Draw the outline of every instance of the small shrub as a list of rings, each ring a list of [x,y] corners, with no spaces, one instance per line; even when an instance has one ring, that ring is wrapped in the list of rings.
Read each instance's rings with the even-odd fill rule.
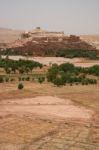
[[[5,79],[5,82],[9,82],[9,78],[7,76]]]
[[[3,83],[4,81],[3,77],[1,75],[0,79],[0,83]]]
[[[11,69],[6,67],[5,66],[5,71],[8,75],[9,74],[11,73]]]
[[[11,78],[10,80],[11,82],[15,81],[15,79]]]
[[[25,78],[23,77],[20,79],[23,81],[25,81]]]
[[[24,88],[24,85],[21,83],[18,84],[18,89],[20,90]]]
[[[80,84],[76,82],[76,85],[78,85]]]
[[[20,76],[18,79],[20,82],[22,80]]]
[[[72,82],[71,84],[70,82],[70,86],[73,86]]]
[[[40,84],[44,82],[45,81],[45,77],[40,77],[39,76],[38,81]]]
[[[26,77],[25,81],[26,79],[26,81],[30,81],[30,77]]]

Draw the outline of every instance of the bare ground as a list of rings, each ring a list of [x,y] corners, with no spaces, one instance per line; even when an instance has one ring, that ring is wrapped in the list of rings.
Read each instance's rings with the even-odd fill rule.
[[[7,29],[5,28],[0,28],[0,44],[4,43],[8,44],[6,43],[11,43],[21,38],[21,34],[24,32],[20,30]]]
[[[67,86],[59,88],[53,86],[49,84],[41,84],[43,85],[32,83],[25,83],[26,88],[22,91],[18,91],[15,83],[11,84],[0,84],[0,96],[1,94],[0,101],[0,150],[99,150],[99,85],[91,86],[72,86],[74,87]]]
[[[90,110],[86,109],[82,107],[76,106],[71,102],[68,100],[66,100],[54,97],[48,96],[39,96],[39,97],[28,99],[22,99],[10,100],[10,99],[5,101],[5,100],[0,102],[0,107],[1,105],[0,111],[2,115],[15,114],[17,115],[18,114],[19,116],[25,114],[29,114],[29,113],[33,115],[34,116],[38,116],[40,118],[48,119],[67,120],[71,120],[77,121],[78,119],[79,123],[81,121],[86,122],[90,122],[94,113]]]

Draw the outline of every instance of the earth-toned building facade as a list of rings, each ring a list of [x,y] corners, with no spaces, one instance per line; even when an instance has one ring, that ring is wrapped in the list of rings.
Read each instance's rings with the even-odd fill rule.
[[[63,37],[64,36],[64,32],[51,32],[44,30],[39,27],[37,27],[33,30],[28,32],[23,33],[29,36],[38,37]]]

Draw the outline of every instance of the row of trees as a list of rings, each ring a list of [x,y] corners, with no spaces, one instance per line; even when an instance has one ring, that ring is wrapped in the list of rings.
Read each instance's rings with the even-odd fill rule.
[[[97,59],[99,58],[98,55],[97,51],[93,50],[89,50],[77,49],[67,49],[65,48],[56,50],[52,48],[48,48],[50,49],[46,49],[44,52],[44,55],[47,56],[53,56],[60,57],[71,58],[80,57],[92,59]],[[29,56],[33,56],[33,51],[31,50],[26,50],[26,51],[15,49],[5,49],[7,50],[3,50],[1,51],[0,49],[0,55],[13,55],[11,56],[16,55]]]
[[[60,49],[56,52],[56,56],[59,57],[71,58],[80,57],[92,59],[98,59],[98,55],[96,51],[94,50],[89,50],[75,49]]]
[[[80,57],[92,59],[99,59],[98,54],[95,50],[90,50],[76,49],[68,49],[64,48],[62,49],[55,50],[53,49],[47,49],[45,52],[45,56],[53,56],[60,57],[71,58]]]
[[[47,75],[47,79],[48,81],[53,83],[58,86],[62,85],[71,84],[71,85],[75,83],[76,84],[88,85],[89,84],[96,84],[97,82],[97,80],[93,78],[92,79],[87,77],[88,74],[95,75],[97,76],[99,74],[96,74],[97,71],[96,66],[95,66],[88,68],[75,67],[73,64],[67,63],[65,64],[59,65],[59,66],[55,64],[53,65],[52,66],[48,71]],[[93,72],[89,70],[94,70]],[[99,70],[99,66],[97,66],[98,68]]]
[[[21,55],[24,56],[33,56],[33,51],[31,50],[26,50],[22,51],[24,50],[15,49],[7,48],[9,49],[0,50],[0,55],[4,55],[17,56]]]
[[[29,74],[27,73],[32,72],[33,69],[38,67],[41,68],[44,66],[38,62],[27,60],[20,60],[18,61],[6,59],[1,59],[0,62],[0,67],[4,68],[6,72],[6,73],[10,74],[12,71],[12,73],[16,73],[17,70],[20,74],[26,73]]]
[[[1,75],[3,76],[0,76],[0,83],[8,82],[12,82],[18,80],[19,81],[23,81],[21,82],[26,81],[38,81],[39,83],[43,83],[45,81],[45,77],[44,76],[40,76],[36,78],[28,76],[26,77],[20,77],[18,78],[6,76]]]
[[[8,82],[12,82],[15,81],[15,78],[9,77],[4,76],[6,77],[2,76],[0,76],[0,83]]]
[[[38,80],[38,81],[41,85],[45,80],[45,78],[43,77],[39,77]],[[25,87],[24,86],[23,83],[19,83],[18,85],[18,89],[21,90]]]

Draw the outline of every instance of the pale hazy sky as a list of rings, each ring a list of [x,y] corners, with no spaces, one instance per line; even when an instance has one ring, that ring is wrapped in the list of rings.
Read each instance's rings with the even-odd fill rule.
[[[0,27],[3,27],[17,29],[24,29],[26,30],[34,28],[37,26],[39,26],[47,30],[60,31],[65,31],[66,34],[99,34],[99,0],[0,0]]]

